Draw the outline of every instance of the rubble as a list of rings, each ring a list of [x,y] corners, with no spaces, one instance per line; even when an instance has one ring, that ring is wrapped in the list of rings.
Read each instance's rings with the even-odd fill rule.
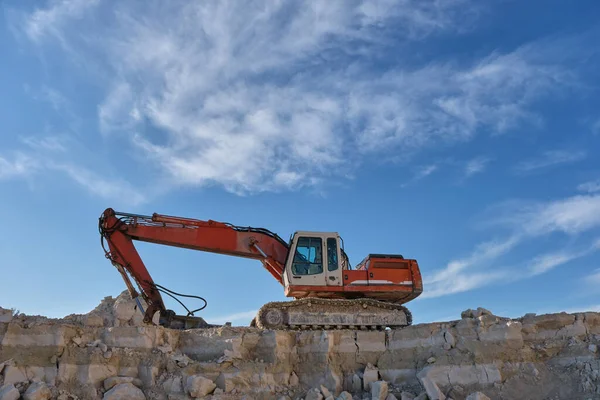
[[[0,400],[18,400],[20,397],[20,393],[13,384],[7,384],[1,387],[0,388]]]
[[[24,400],[48,400],[51,398],[52,394],[50,390],[46,384],[42,382],[33,382],[27,389],[23,396]]]
[[[157,326],[143,325],[137,304],[124,293],[117,298],[107,297],[91,313],[56,319],[25,315],[0,308],[0,400],[9,399],[111,400],[123,398],[157,400],[203,398],[218,400],[262,399],[347,400],[353,399],[402,400],[446,399],[461,400],[509,399],[524,398],[535,400],[558,398],[581,399],[598,398],[600,394],[600,360],[598,350],[600,339],[600,313],[527,315],[515,319],[499,317],[482,308],[462,312],[462,318],[448,322],[414,325],[403,329],[383,331],[321,330],[297,331],[261,331],[255,328],[227,326],[194,330],[170,330]]]

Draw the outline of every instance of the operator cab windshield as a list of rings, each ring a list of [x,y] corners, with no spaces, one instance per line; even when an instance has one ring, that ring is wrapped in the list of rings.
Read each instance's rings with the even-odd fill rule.
[[[306,237],[299,237],[292,266],[292,273],[295,275],[313,275],[323,273],[322,250],[322,238]]]

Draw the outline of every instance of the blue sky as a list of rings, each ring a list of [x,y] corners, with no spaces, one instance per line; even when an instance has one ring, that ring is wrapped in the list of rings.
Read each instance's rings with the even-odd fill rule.
[[[424,295],[408,304],[416,323],[458,318],[461,310],[482,306],[502,315],[600,309],[600,108],[599,4],[595,1],[412,1],[244,2],[64,0],[44,1],[7,0],[2,5],[0,80],[0,271],[1,275],[0,306],[56,317],[89,311],[105,296],[119,294],[126,287],[101,250],[96,220],[106,207],[140,214],[160,213],[268,228],[286,239],[296,230],[339,231],[353,266],[369,253],[399,253],[418,260],[425,280]],[[138,248],[156,282],[179,292],[205,296],[209,306],[200,314],[210,321],[246,324],[263,303],[285,299],[282,287],[255,261],[141,243]]]

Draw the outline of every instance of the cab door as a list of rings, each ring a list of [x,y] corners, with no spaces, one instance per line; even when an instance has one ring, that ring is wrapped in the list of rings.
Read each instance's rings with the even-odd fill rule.
[[[328,237],[324,239],[326,245],[324,249],[326,264],[325,268],[327,286],[342,286],[343,282],[342,278],[341,259],[341,251],[339,247],[339,241],[337,237]]]
[[[295,286],[327,286],[326,274],[327,268],[326,260],[324,259],[325,251],[324,239],[322,237],[310,235],[300,235],[295,238],[295,242],[292,248],[293,252],[290,256],[292,259],[288,261],[291,265],[290,272],[290,285]]]

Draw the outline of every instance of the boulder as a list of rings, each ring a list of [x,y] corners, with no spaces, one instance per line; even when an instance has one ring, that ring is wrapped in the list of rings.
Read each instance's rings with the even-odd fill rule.
[[[20,394],[13,384],[6,384],[0,388],[0,400],[17,400],[20,398]]]
[[[103,400],[147,400],[144,394],[141,390],[131,383],[122,383],[118,384],[104,394]]]
[[[469,309],[462,312],[460,317],[464,319],[469,318],[478,318],[484,315],[493,315],[490,311],[484,308],[480,307],[479,307],[475,310]]]
[[[446,398],[445,396],[433,380],[426,376],[421,376],[423,377],[419,377],[423,386],[425,389],[428,396],[430,400],[445,400]]]
[[[30,385],[26,391],[23,396],[24,400],[47,400],[51,398],[52,394],[50,390],[46,384],[42,382],[35,382]]]
[[[398,400],[396,396],[391,393],[389,393],[385,399],[386,400]]]
[[[323,395],[325,399],[326,399],[331,396],[332,396],[329,390],[323,385],[321,385],[320,388]]]
[[[489,397],[484,394],[480,392],[476,392],[474,393],[473,393],[468,396],[467,396],[466,400],[491,400]]]
[[[200,398],[209,394],[212,393],[217,386],[213,381],[204,377],[200,375],[193,375],[188,377],[186,381],[185,390],[191,397],[196,398]]]
[[[339,396],[338,396],[336,400],[353,400],[353,399],[352,395],[348,392],[346,391],[342,391],[344,392],[341,392]]]
[[[305,397],[305,400],[323,400],[323,395],[322,395],[320,390],[316,388],[311,388],[307,393]]]
[[[356,374],[355,373],[352,377],[352,388],[353,392],[362,392],[363,390],[363,383],[361,378]]]
[[[403,391],[402,393],[401,391],[401,396],[400,400],[413,400],[415,399],[415,395],[409,392]]]
[[[371,396],[372,400],[386,400],[388,393],[388,386],[387,382],[383,381],[376,381],[371,384]]]
[[[105,390],[109,390],[113,388],[115,386],[119,384],[127,383],[131,383],[138,387],[142,387],[142,383],[140,379],[131,377],[115,376],[116,377],[111,377],[104,380],[103,387],[104,385]]]
[[[371,364],[369,363],[366,367],[363,374],[363,384],[364,390],[369,391],[371,387],[371,383],[375,382],[379,380],[379,373],[378,369]]]
[[[13,311],[9,309],[5,309],[1,307],[0,308],[0,323],[10,323],[13,317]]]

